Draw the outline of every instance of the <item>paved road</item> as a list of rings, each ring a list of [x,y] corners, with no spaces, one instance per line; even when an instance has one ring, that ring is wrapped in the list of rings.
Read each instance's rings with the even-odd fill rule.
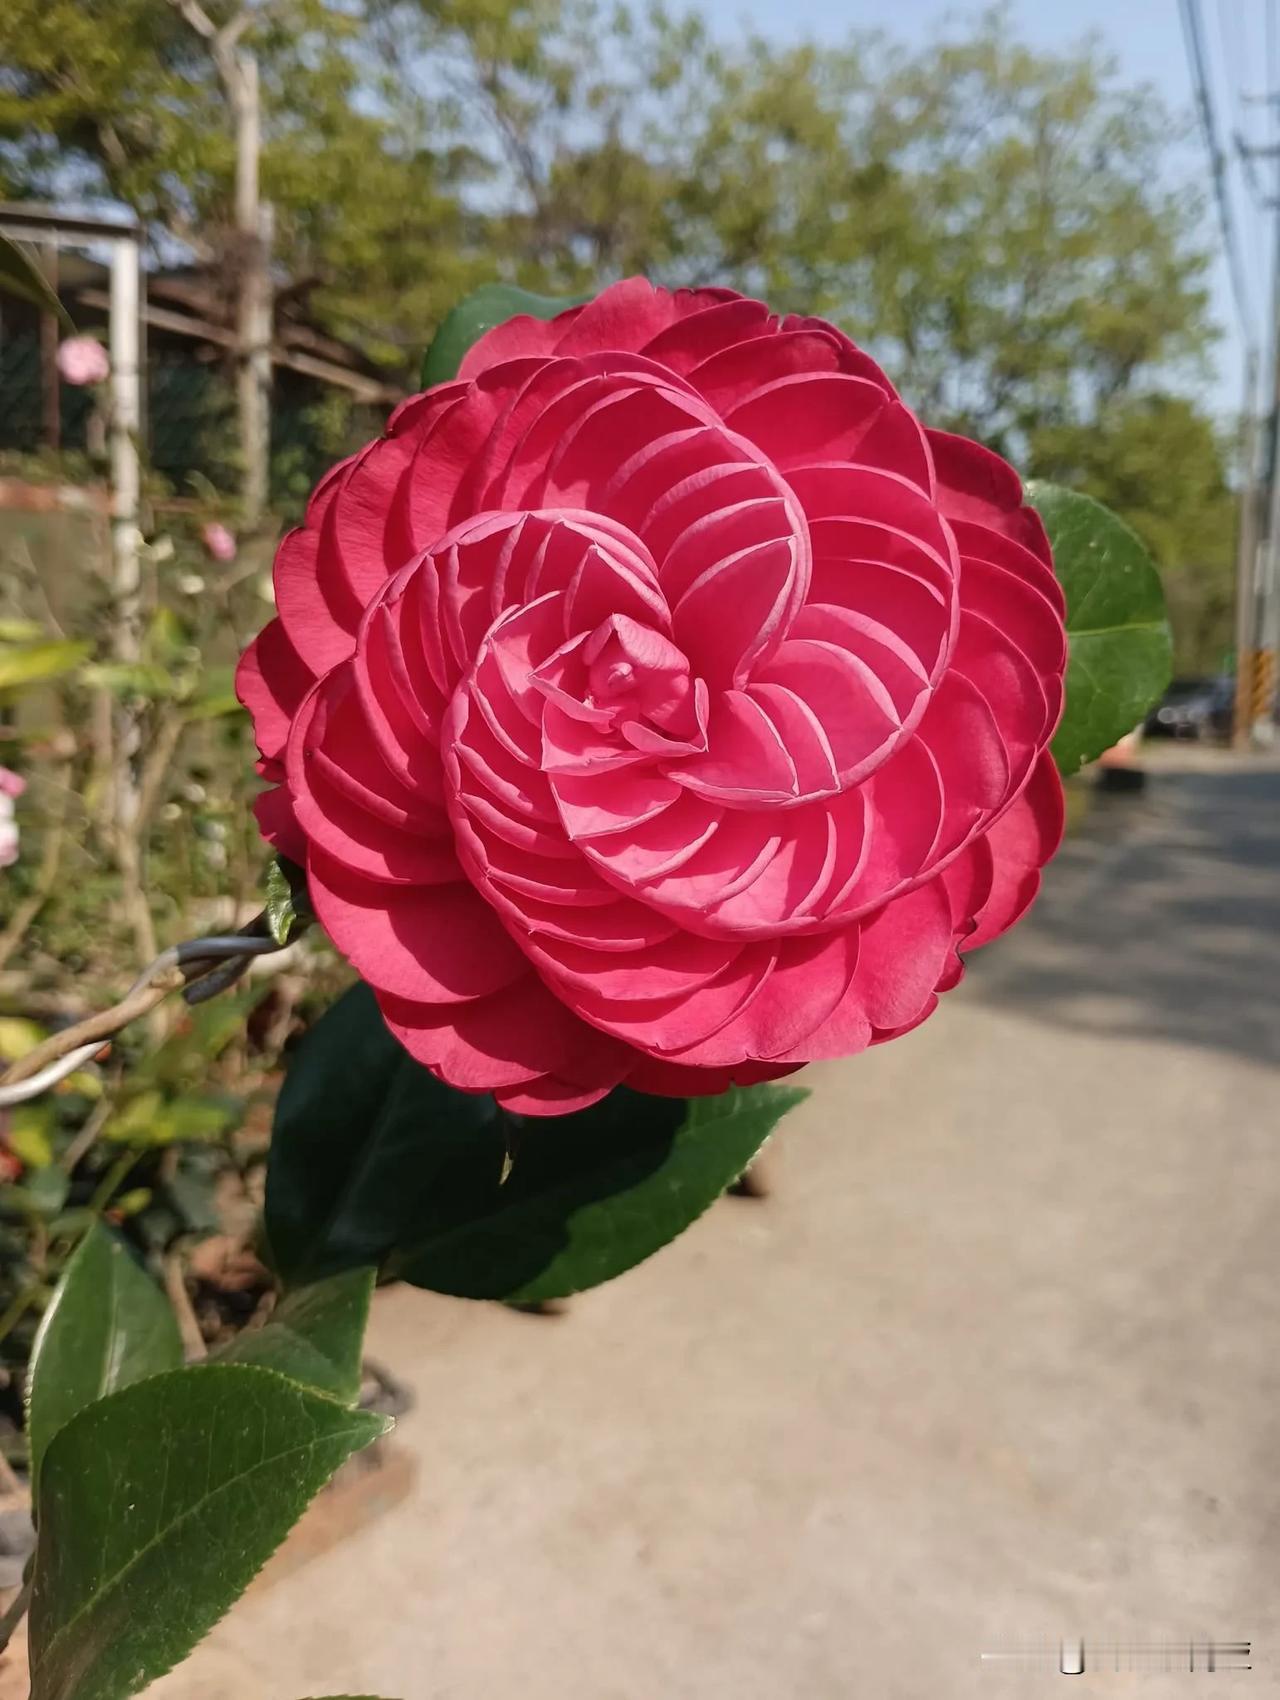
[[[372,1349],[417,1387],[388,1472],[335,1497],[191,1663],[152,1690],[154,1700],[287,1700],[306,1694],[375,1693],[418,1700],[948,1700],[1063,1693],[1049,1666],[982,1665],[981,1651],[1074,1632],[1088,1642],[1250,1637],[1254,1671],[1213,1677],[1214,1696],[1280,1695],[1280,770],[1175,752],[1143,801],[1101,806],[1060,861],[1035,917],[975,965],[967,983],[923,1030],[864,1059],[813,1071],[814,1094],[779,1139],[769,1203],[726,1200],[673,1248],[558,1319],[536,1319],[397,1289],[379,1298]],[[1175,1697],[1203,1676],[1091,1672],[1070,1693]],[[352,1537],[322,1549],[355,1506],[367,1519]]]

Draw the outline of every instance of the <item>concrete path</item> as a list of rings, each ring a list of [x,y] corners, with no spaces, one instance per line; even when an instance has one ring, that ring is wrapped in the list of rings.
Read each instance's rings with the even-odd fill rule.
[[[671,1249],[552,1320],[395,1289],[379,1297],[370,1348],[417,1390],[386,1467],[335,1492],[191,1661],[151,1690],[152,1700],[283,1700],[342,1692],[430,1700],[1010,1700],[1065,1691],[1055,1669],[1059,1637],[1085,1636],[1088,1672],[1069,1693],[1171,1697],[1193,1692],[1203,1673],[1098,1669],[1100,1644],[1249,1639],[1253,1671],[1212,1676],[1213,1696],[1280,1695],[1280,773],[1274,766],[1173,752],[1144,799],[1101,803],[1056,867],[1035,917],[985,956],[925,1029],[864,1058],[811,1071],[814,1094],[777,1140],[769,1202],[726,1200]],[[1052,1662],[981,1662],[1013,1644],[1055,1645]]]

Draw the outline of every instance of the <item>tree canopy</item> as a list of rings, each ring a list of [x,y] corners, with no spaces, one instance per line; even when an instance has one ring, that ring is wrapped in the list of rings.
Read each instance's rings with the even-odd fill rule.
[[[1200,197],[1172,174],[1170,143],[1179,126],[1150,91],[1129,87],[1095,44],[1052,53],[1027,47],[1001,10],[970,20],[939,41],[909,51],[884,35],[856,34],[840,47],[721,41],[696,17],[578,0],[208,0],[216,23],[248,9],[243,43],[259,55],[264,99],[263,191],[275,206],[277,260],[320,317],[407,381],[437,320],[462,291],[495,274],[543,290],[577,292],[634,270],[669,284],[728,282],[785,309],[828,314],[869,347],[927,418],[978,435],[1031,471],[1081,485],[1135,522],[1161,560],[1194,587],[1177,620],[1187,655],[1224,647],[1228,492],[1218,435],[1187,396],[1212,344]],[[0,17],[0,194],[129,204],[162,246],[178,242],[215,259],[224,249],[235,161],[230,125],[209,50],[171,0],[9,0]]]

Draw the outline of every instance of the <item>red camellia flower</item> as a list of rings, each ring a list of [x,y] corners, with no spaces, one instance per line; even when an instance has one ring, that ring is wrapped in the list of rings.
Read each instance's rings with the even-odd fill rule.
[[[621,1081],[654,1094],[698,1095],[786,1074],[809,1060],[847,1055],[916,1026],[962,973],[958,950],[986,943],[1026,910],[1061,833],[1061,789],[1047,746],[1063,707],[1064,609],[1044,531],[1010,466],[973,442],[922,428],[875,363],[834,327],[716,289],[669,293],[630,279],[548,322],[516,317],[476,342],[453,380],[405,402],[376,441],[324,479],[275,561],[278,615],[245,654],[238,677],[271,782],[258,808],[265,837],[305,867],[318,919],[374,991],[392,1033],[438,1077],[527,1113],[559,1113],[591,1103]]]

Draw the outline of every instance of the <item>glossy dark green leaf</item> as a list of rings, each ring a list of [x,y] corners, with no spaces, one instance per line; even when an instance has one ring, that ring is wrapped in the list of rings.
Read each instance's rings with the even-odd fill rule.
[[[24,249],[7,237],[0,235],[0,292],[23,300],[59,318],[70,329],[72,321],[36,262]]]
[[[1027,485],[1028,496],[1044,521],[1054,553],[1055,567],[1066,597],[1069,656],[1064,714],[1051,750],[1064,776],[1098,756],[1137,726],[1168,684],[1173,649],[1159,574],[1137,535],[1113,513],[1087,496],[1039,481]]]
[[[621,1088],[587,1110],[563,1117],[515,1119],[499,1114],[491,1098],[450,1090],[412,1060],[388,1033],[369,989],[357,985],[328,1011],[299,1049],[279,1098],[268,1167],[266,1229],[273,1261],[292,1284],[343,1267],[373,1263],[419,1285],[463,1296],[533,1302],[587,1288],[623,1272],[678,1235],[743,1171],[784,1111],[805,1095],[793,1087],[761,1086],[694,1101],[649,1097]]]
[[[174,1315],[163,1291],[136,1263],[125,1245],[99,1222],[89,1230],[65,1268],[35,1337],[27,1385],[27,1422],[33,1482],[37,1481],[45,1453],[58,1431],[85,1406],[121,1388],[182,1364],[182,1346]]]
[[[441,1148],[440,1137],[468,1139],[498,1119],[492,1098],[453,1091],[416,1064],[386,1029],[370,990],[361,983],[339,998],[307,1035],[292,1060],[278,1100],[269,1157],[264,1225],[271,1261],[289,1285],[339,1270],[381,1263],[417,1219],[448,1144]]]
[[[504,1148],[498,1126],[452,1141],[453,1152],[427,1196],[413,1232],[391,1259],[390,1272],[414,1284],[459,1296],[533,1302],[562,1297],[614,1278],[650,1256],[689,1227],[749,1165],[783,1114],[807,1095],[795,1087],[762,1085],[689,1101],[649,1097],[620,1087],[599,1104],[569,1116],[524,1121],[509,1178],[502,1182]]]
[[[125,1700],[182,1659],[234,1602],[337,1467],[388,1429],[387,1419],[343,1407],[259,1366],[223,1364],[172,1371],[127,1388],[81,1411],[56,1435],[46,1454],[38,1498],[39,1529],[30,1614],[31,1700]]]
[[[424,357],[421,372],[421,384],[424,389],[453,378],[468,349],[488,331],[518,315],[547,320],[590,297],[564,298],[545,297],[504,283],[492,283],[480,287],[451,310],[441,324]]]
[[[363,1341],[375,1278],[373,1268],[361,1268],[335,1275],[294,1290],[282,1298],[263,1327],[243,1332],[212,1354],[209,1362],[253,1363],[272,1369],[349,1405],[359,1398]]]
[[[264,908],[271,936],[277,944],[284,945],[314,919],[307,892],[304,870],[284,857],[274,857],[268,867]]]

